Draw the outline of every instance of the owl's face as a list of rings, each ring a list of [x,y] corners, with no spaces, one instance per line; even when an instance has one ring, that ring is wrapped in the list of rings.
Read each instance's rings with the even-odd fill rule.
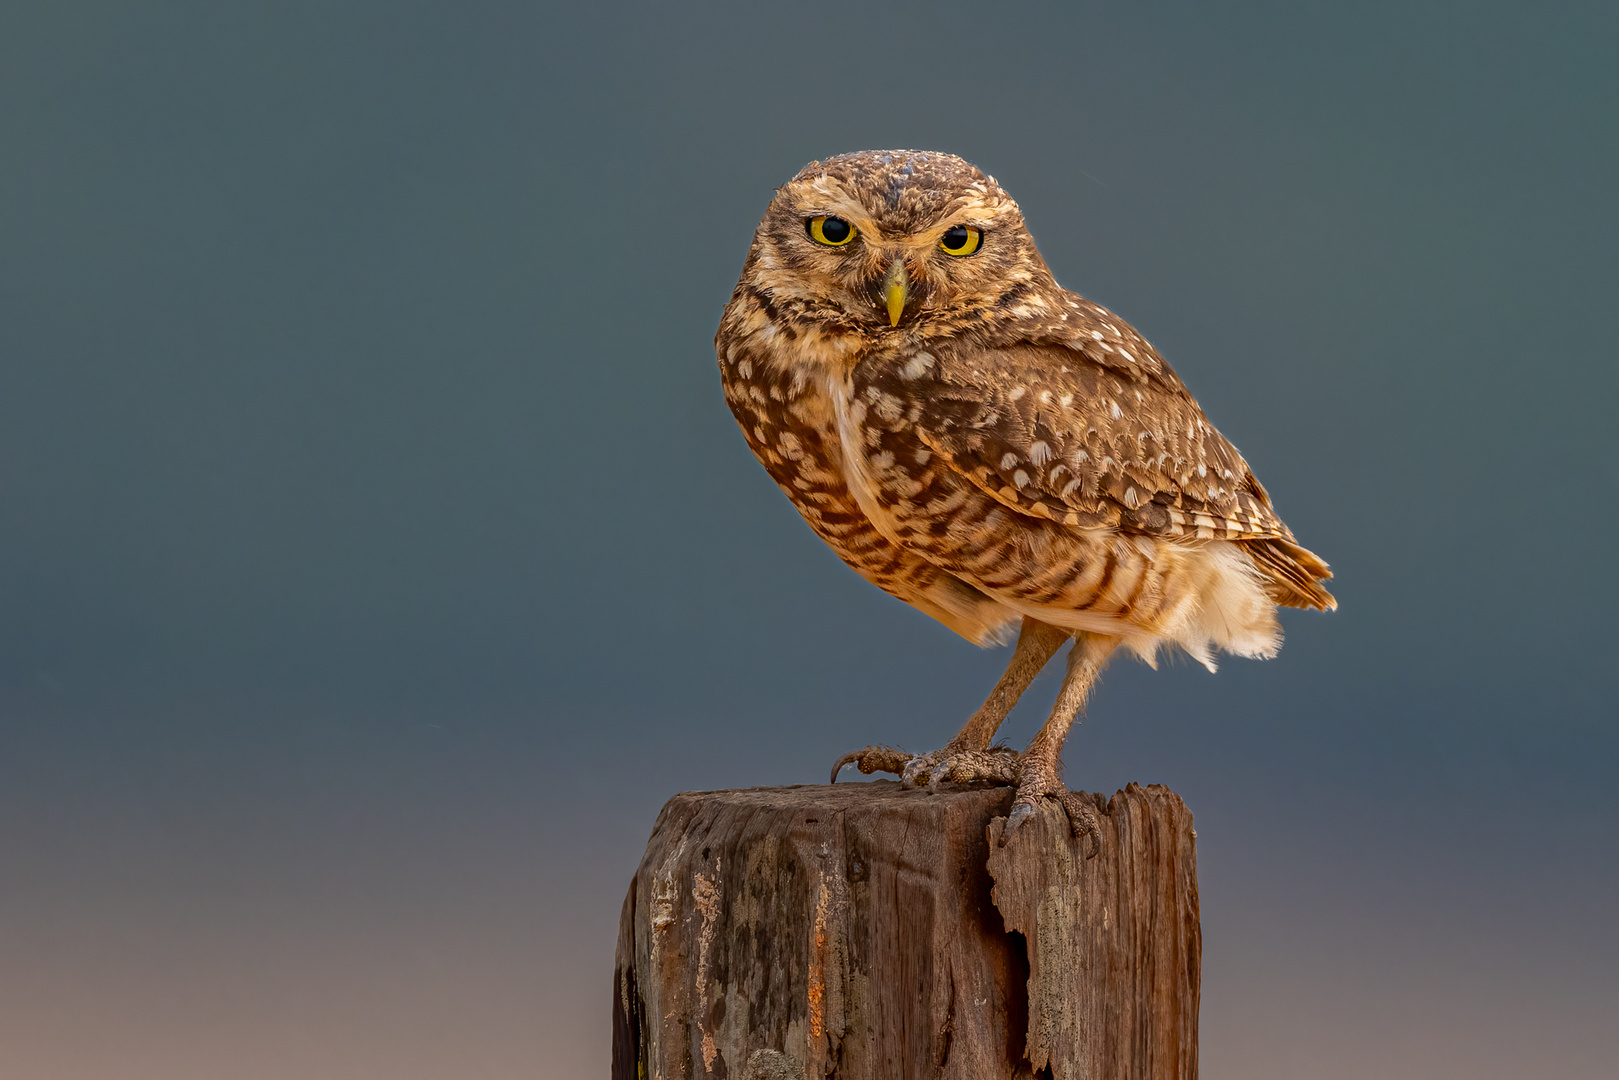
[[[867,151],[812,163],[779,190],[757,232],[746,278],[772,295],[835,308],[846,319],[875,332],[924,326],[930,319],[1003,304],[1031,288],[1054,284],[1029,235],[1017,205],[990,177],[954,155],[908,151]]]

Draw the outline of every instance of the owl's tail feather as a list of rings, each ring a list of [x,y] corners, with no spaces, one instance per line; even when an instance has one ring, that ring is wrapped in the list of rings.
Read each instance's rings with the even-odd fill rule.
[[[1313,553],[1299,545],[1280,538],[1240,541],[1246,552],[1265,577],[1266,590],[1272,600],[1283,606],[1330,611],[1336,608],[1337,600],[1317,582],[1333,577],[1326,563]]]

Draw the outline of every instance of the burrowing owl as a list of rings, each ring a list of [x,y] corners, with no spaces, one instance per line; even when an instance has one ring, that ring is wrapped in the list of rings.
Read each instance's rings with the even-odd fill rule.
[[[1151,664],[1163,646],[1179,647],[1212,670],[1215,650],[1268,658],[1280,647],[1275,605],[1333,609],[1326,564],[1296,542],[1240,454],[1211,424],[1175,373],[1131,326],[1104,308],[1058,286],[1035,246],[1017,205],[992,178],[953,155],[907,151],[853,153],[810,164],[776,193],[760,225],[715,339],[725,396],[752,450],[816,533],[864,578],[978,644],[999,643],[1022,620],[1011,662],[988,699],[945,748],[920,756],[877,745],[843,756],[836,765],[899,773],[906,785],[986,779],[1018,785],[1009,830],[1026,819],[1042,796],[1061,800],[1077,833],[1094,828],[1092,812],[1059,781],[1061,743],[1108,657],[1121,646]],[[1049,719],[1021,754],[990,744],[997,728],[1036,674],[1071,637],[1066,676]]]

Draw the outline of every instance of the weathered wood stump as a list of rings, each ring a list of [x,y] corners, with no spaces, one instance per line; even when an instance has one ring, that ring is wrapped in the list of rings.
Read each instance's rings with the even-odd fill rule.
[[[1093,795],[1102,825],[1098,855],[1088,860],[1089,842],[1071,837],[1062,809],[1050,804],[1001,845],[1012,790],[948,785],[936,795],[880,782],[680,794],[665,805],[624,904],[617,949],[613,1031],[613,1080],[910,1080],[1007,1078],[1189,1080],[1196,1077],[1200,944],[1192,816],[1178,796],[1163,787],[1132,785],[1109,800]]]

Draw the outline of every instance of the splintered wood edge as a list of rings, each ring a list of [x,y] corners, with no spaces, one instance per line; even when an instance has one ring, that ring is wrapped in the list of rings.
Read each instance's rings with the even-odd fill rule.
[[[1020,935],[1028,966],[1025,1060],[1010,1063],[1020,1069],[1053,1069],[1056,1075],[1108,1075],[1195,1078],[1201,944],[1195,866],[1195,830],[1184,802],[1165,786],[1131,784],[1108,799],[1093,793],[1075,793],[1095,804],[1101,829],[1097,859],[1087,860],[1089,840],[1071,835],[1065,811],[1049,799],[1003,847],[1006,817],[991,810],[984,827],[991,900],[1007,933]],[[992,795],[1007,810],[1010,788],[946,784],[937,795],[890,781],[679,792],[664,805],[623,905],[615,969],[613,1032],[615,1080],[638,1077],[639,1057],[648,1035],[644,989],[638,986],[638,924],[654,916],[636,890],[650,859],[665,862],[703,808],[756,809],[815,814],[862,810],[882,814],[885,802],[902,818],[904,803],[943,796]],[[1149,969],[1145,984],[1137,971],[1120,986],[1086,971],[1078,950],[1098,947],[1079,925],[1049,926],[1047,936],[1066,939],[1041,941],[1042,902],[1055,890],[1075,894],[1086,879],[1109,879],[1113,907],[1126,903],[1132,910],[1106,916],[1146,931],[1153,956],[1125,960]],[[1101,993],[1142,993],[1147,999],[1128,1011],[1151,1045],[1079,1045],[1077,1028],[1101,1022],[1096,1018],[1075,1020],[1076,999]],[[1155,958],[1167,949],[1168,971]],[[814,985],[803,989],[815,1000]],[[1067,993],[1071,985],[1086,993]]]

